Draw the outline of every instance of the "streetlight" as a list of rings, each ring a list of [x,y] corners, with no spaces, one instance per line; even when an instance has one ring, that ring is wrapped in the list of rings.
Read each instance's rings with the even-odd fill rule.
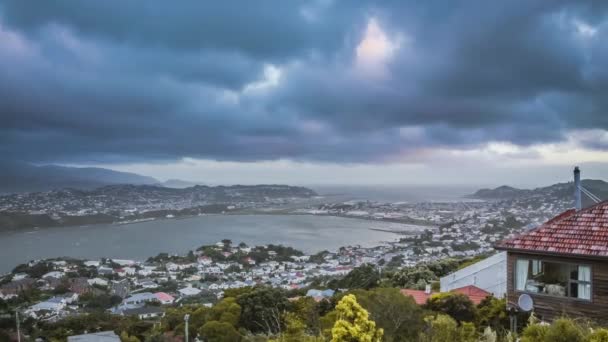
[[[19,313],[18,308],[15,312],[16,323],[17,335],[18,342],[21,342],[20,326]]]
[[[185,324],[185,342],[188,342],[189,332],[188,327],[188,323],[190,315],[189,314],[185,314],[184,318]]]

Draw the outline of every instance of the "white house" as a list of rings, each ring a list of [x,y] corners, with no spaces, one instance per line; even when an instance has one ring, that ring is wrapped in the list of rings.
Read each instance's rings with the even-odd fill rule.
[[[42,276],[43,280],[45,278],[51,277],[59,279],[66,275],[64,274],[66,273],[59,271],[52,271],[47,273]]]
[[[155,295],[149,292],[143,292],[141,293],[137,293],[123,300],[123,304],[131,305],[143,303],[151,301],[156,301],[157,299]]]
[[[440,288],[441,292],[447,292],[455,289],[464,287],[469,285],[473,285],[491,293],[498,298],[505,296],[507,289],[507,271],[506,252],[501,252],[462,269],[447,275],[440,279]]]
[[[106,279],[96,277],[98,278],[89,279],[86,281],[90,284],[88,285],[93,285],[108,286],[108,282]]]
[[[202,291],[198,289],[191,287],[188,287],[177,290],[184,296],[193,296],[197,295]]]
[[[112,331],[105,331],[103,332],[95,332],[97,333],[79,335],[69,336],[67,339],[68,342],[89,342],[93,341],[100,342],[120,342],[120,337]]]

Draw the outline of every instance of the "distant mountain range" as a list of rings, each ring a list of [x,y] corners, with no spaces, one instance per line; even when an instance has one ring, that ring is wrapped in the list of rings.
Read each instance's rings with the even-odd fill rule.
[[[520,189],[504,185],[493,189],[481,189],[465,197],[488,200],[502,200],[517,199],[539,197],[551,198],[563,200],[573,199],[574,187],[574,182],[559,183],[545,187],[541,187],[533,189]],[[608,182],[601,180],[595,180],[587,179],[581,181],[582,186],[601,199],[608,200]],[[591,201],[583,194],[583,202],[588,205]]]
[[[157,184],[161,182],[153,178],[140,175],[134,173],[122,172],[101,168],[87,167],[82,168],[51,165],[37,166],[25,163],[11,162],[0,162],[0,193],[12,193],[46,191],[56,189],[70,188],[79,189],[92,189],[107,185],[118,184],[133,184],[137,185],[148,184]]]
[[[171,179],[161,183],[159,184],[163,186],[170,188],[174,188],[178,189],[187,188],[199,185],[204,185],[203,183],[197,182],[193,182],[176,179]]]

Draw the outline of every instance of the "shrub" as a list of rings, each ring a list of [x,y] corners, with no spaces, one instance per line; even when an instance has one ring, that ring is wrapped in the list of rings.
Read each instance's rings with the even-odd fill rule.
[[[447,314],[459,322],[467,321],[469,322],[474,321],[476,314],[476,308],[470,299],[465,295],[457,293],[441,293],[430,296],[425,307],[430,310]]]

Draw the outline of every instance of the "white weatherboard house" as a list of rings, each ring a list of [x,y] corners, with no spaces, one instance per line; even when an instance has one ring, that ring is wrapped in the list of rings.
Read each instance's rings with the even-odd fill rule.
[[[446,292],[469,285],[473,285],[491,293],[497,298],[501,298],[506,295],[507,287],[507,271],[506,252],[501,252],[455,272],[447,275],[440,279],[440,288],[441,292]]]

